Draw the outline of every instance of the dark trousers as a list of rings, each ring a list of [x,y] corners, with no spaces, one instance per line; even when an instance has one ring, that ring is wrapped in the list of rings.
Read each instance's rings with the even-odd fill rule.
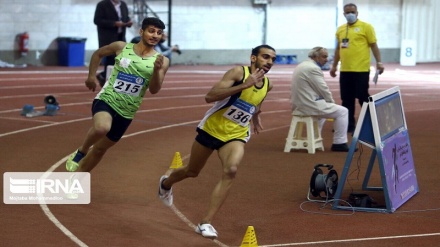
[[[112,65],[112,67],[115,63],[115,55],[111,55],[113,56],[108,56],[103,58],[102,63],[104,67],[104,70],[100,73],[104,79],[105,77],[106,79],[107,67],[108,65]],[[118,40],[116,41],[125,41],[125,38],[123,37],[123,33],[119,33],[118,36]]]
[[[348,109],[349,113],[349,120],[348,129],[354,129],[356,124],[355,117],[355,103],[356,97],[361,107],[364,102],[368,102],[369,92],[369,72],[340,72],[340,90],[342,105]]]
[[[104,69],[101,73],[101,75],[104,77],[102,78],[106,78],[107,68],[108,65],[112,65],[113,66],[115,62],[115,58],[116,56],[112,55],[114,56],[108,56],[103,58],[103,63]]]

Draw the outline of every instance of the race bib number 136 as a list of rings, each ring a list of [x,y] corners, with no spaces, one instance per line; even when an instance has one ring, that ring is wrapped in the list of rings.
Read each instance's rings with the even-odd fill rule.
[[[239,99],[232,104],[227,110],[223,115],[223,116],[232,121],[244,127],[247,126],[251,119],[255,110],[255,106],[246,102],[242,100]]]
[[[130,95],[135,96],[139,96],[140,93],[142,88],[145,83],[145,79],[144,78],[133,75],[128,74],[121,72],[119,72],[117,76],[113,87],[116,92]]]

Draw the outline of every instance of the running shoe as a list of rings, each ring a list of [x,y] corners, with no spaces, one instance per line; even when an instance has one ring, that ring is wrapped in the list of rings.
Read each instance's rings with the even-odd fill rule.
[[[67,159],[66,164],[66,170],[70,172],[74,172],[78,169],[79,165],[79,161],[84,157],[84,154],[83,154],[77,150]]]
[[[165,175],[164,175],[160,178],[159,185],[158,195],[162,202],[167,206],[171,206],[173,203],[173,195],[172,188],[169,190],[164,189],[162,186],[162,182],[169,177]]]
[[[198,224],[195,230],[196,232],[197,233],[202,235],[203,237],[213,239],[217,238],[218,234],[217,232],[211,224],[206,223],[204,224]]]

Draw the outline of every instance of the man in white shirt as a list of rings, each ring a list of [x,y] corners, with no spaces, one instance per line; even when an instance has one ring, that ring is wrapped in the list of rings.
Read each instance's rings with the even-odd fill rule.
[[[328,50],[322,47],[314,47],[308,54],[309,58],[301,63],[295,68],[292,79],[291,88],[291,101],[294,115],[301,115],[314,116],[319,118],[319,130],[320,132],[327,118],[334,118],[334,128],[333,143],[331,151],[346,152],[350,149],[347,144],[348,110],[344,107],[336,104],[328,87],[325,81],[321,67],[327,63],[328,59]]]

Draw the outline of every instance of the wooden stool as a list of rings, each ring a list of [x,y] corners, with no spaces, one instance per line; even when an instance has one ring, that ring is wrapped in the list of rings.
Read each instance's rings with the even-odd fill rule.
[[[308,150],[308,153],[314,154],[316,149],[324,151],[323,140],[320,133],[318,123],[318,119],[314,117],[308,116],[304,116],[294,115],[292,119],[291,124],[285,145],[284,152],[289,152],[293,149],[304,149]],[[306,126],[305,137],[303,134],[303,128],[304,124]]]

